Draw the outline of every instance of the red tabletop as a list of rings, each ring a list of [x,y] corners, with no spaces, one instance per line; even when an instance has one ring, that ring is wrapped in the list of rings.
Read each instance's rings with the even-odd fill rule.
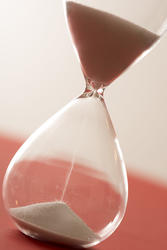
[[[127,210],[124,220],[114,234],[97,246],[94,247],[90,250],[163,250],[167,250],[167,188],[143,179],[134,176],[129,173],[129,198]],[[52,249],[59,250],[72,250],[72,248],[49,244],[37,241],[25,236],[18,231],[7,214],[3,206],[1,193],[2,189],[2,182],[4,174],[10,160],[21,144],[19,141],[1,136],[0,137],[0,250],[39,250],[37,249],[46,250]]]

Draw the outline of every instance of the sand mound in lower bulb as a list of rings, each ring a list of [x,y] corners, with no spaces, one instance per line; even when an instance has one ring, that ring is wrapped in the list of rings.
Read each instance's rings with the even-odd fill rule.
[[[10,208],[10,213],[13,218],[16,222],[21,230],[26,234],[32,237],[45,241],[75,246],[83,246],[91,244],[99,241],[99,236],[93,232],[79,216],[75,213],[72,210],[66,203],[62,202],[47,202],[45,203],[38,203],[26,206],[14,208]]]

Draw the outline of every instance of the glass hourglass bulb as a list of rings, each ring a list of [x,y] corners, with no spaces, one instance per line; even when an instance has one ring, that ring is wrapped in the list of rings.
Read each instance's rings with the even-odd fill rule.
[[[90,91],[86,90],[84,94],[70,103],[51,118],[28,139],[19,150],[14,157],[9,166],[4,181],[3,194],[6,207],[20,230],[26,234],[39,239],[78,246],[91,246],[96,244],[107,237],[116,229],[123,217],[125,211],[127,200],[127,178],[124,164],[120,148],[108,113],[102,95],[103,90],[99,91],[94,90]]]
[[[148,25],[146,29],[123,19],[120,11],[120,17],[108,13],[102,8],[104,1],[94,1],[83,0],[81,1],[64,1],[67,20],[74,44],[86,81],[86,87],[83,94],[69,103],[45,123],[23,144],[10,163],[5,176],[3,186],[3,197],[5,206],[20,231],[27,235],[37,239],[80,247],[89,247],[97,244],[113,233],[120,223],[124,215],[127,203],[128,189],[126,171],[120,147],[108,112],[103,97],[104,89],[140,56],[144,52],[150,48],[158,39],[160,35],[154,32],[162,20],[158,18],[152,27]],[[113,2],[113,6],[117,7],[118,0]],[[138,2],[129,0],[133,4]],[[134,19],[129,17],[130,22]],[[119,14],[119,9],[115,9]]]

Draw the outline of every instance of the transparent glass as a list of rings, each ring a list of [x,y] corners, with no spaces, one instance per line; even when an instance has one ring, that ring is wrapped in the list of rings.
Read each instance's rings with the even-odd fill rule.
[[[99,0],[91,0],[68,1],[63,1],[66,14],[66,19],[77,56],[80,62],[81,67],[86,79],[92,84],[95,89],[106,87],[128,68],[129,66],[148,52],[164,33],[167,27],[167,22],[166,18],[167,14],[167,1],[149,0],[128,0],[124,1],[120,0],[105,1]]]
[[[124,1],[114,0],[110,1],[100,0],[86,1],[64,1],[65,15],[75,50],[81,65],[85,79],[86,85],[84,93],[72,101],[52,117],[37,130],[30,137],[22,146],[11,161],[6,173],[3,184],[3,196],[5,207],[21,232],[27,235],[37,239],[79,247],[89,247],[97,244],[107,238],[116,230],[122,219],[126,209],[128,194],[127,176],[124,162],[119,144],[108,112],[104,100],[104,89],[117,77],[156,43],[165,30],[165,21],[167,10],[167,1],[146,0],[142,1],[133,0]]]

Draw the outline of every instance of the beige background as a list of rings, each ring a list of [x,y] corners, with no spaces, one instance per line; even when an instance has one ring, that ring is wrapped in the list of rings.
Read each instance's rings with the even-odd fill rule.
[[[27,1],[19,0],[0,0],[0,133],[3,133],[19,137],[25,138],[29,135],[48,118],[73,98],[79,94],[84,88],[83,78],[66,31],[61,1],[49,0],[31,0]],[[141,61],[118,79],[115,83],[106,90],[106,102],[120,142],[127,165],[133,171],[137,171],[138,174],[145,175],[167,185],[167,73],[167,34],[155,49]]]

